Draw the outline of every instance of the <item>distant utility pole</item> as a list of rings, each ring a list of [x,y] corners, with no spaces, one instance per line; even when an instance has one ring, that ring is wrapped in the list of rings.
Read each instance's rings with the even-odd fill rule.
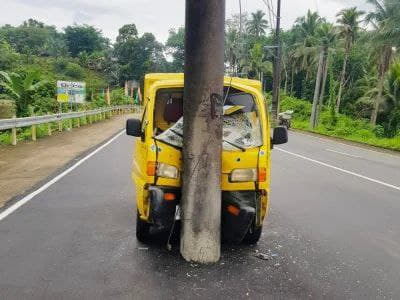
[[[206,263],[218,262],[220,255],[221,190],[222,119],[223,111],[224,42],[225,8],[225,0],[209,0],[205,1],[193,0],[186,0],[185,51],[185,77],[183,109],[184,113],[183,146],[183,180],[181,205],[182,209],[181,253],[185,260]]]
[[[239,0],[239,36],[243,35],[242,34],[242,9],[241,0]]]
[[[277,119],[279,110],[280,94],[280,84],[281,78],[280,74],[281,56],[281,51],[280,30],[281,8],[281,0],[276,0],[278,1],[277,6],[276,24],[275,45],[276,46],[275,51],[275,55],[273,73],[273,88],[272,109],[271,113],[273,124],[276,125],[277,123]]]

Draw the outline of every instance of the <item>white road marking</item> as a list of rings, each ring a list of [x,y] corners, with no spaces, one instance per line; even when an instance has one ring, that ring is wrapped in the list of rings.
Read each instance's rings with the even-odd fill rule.
[[[400,191],[400,187],[378,180],[359,174],[351,171],[334,166],[320,161],[309,158],[305,156],[288,151],[277,147],[274,148],[274,149],[305,160],[324,166],[330,168],[334,169],[338,171],[364,179],[368,181],[376,183],[396,190]]]
[[[350,154],[343,152],[338,151],[330,149],[324,149],[327,151],[343,155],[355,158],[361,158],[361,156],[357,156],[357,155]]]
[[[79,166],[84,162],[106,147],[125,132],[123,129],[122,131],[105,143],[83,158],[81,159],[72,166],[58,175],[42,186],[33,192],[23,198],[5,210],[0,214],[0,221],[1,221],[14,212],[32,199],[36,196],[50,187]]]

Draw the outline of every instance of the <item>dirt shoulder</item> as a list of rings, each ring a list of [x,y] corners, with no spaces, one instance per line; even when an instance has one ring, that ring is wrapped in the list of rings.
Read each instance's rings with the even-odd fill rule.
[[[4,206],[8,200],[22,194],[31,188],[36,184],[44,180],[58,169],[89,149],[97,145],[106,140],[124,128],[126,119],[134,116],[130,114],[126,115],[115,115],[111,119],[79,128],[75,128],[71,131],[56,132],[51,136],[39,139],[35,142],[31,141],[18,143],[17,146],[0,146],[0,208]]]

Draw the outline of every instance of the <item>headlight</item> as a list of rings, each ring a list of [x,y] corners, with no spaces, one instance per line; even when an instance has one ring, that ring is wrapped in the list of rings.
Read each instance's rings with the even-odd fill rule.
[[[236,169],[231,172],[230,177],[230,181],[233,182],[253,182],[257,181],[257,169],[255,168],[251,168],[247,169]]]
[[[158,163],[157,166],[157,170],[156,172],[157,176],[166,178],[170,178],[174,179],[178,178],[179,173],[178,169],[174,166],[162,163]]]

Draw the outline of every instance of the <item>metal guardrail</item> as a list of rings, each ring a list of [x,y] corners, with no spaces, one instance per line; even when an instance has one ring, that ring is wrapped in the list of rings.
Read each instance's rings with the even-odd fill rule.
[[[72,119],[78,119],[77,127],[80,127],[80,118],[89,117],[89,124],[93,123],[92,122],[92,116],[95,116],[95,121],[97,121],[97,115],[102,119],[109,118],[113,112],[122,113],[127,110],[139,113],[141,112],[141,107],[133,105],[123,105],[121,106],[116,106],[86,111],[70,112],[39,116],[28,117],[22,118],[0,119],[0,130],[7,130],[11,129],[11,144],[16,146],[17,142],[17,128],[27,127],[31,126],[32,128],[31,132],[32,136],[32,140],[36,141],[36,125],[45,124],[49,124],[48,129],[48,135],[51,135],[51,131],[52,131],[50,123],[58,122],[59,126],[59,131],[63,131],[63,120],[70,120],[69,123],[68,130],[72,130]]]
[[[116,106],[108,108],[95,109],[95,110],[77,112],[61,113],[49,115],[37,116],[21,118],[0,119],[0,130],[5,130],[15,128],[27,127],[29,126],[43,124],[65,120],[79,118],[87,116],[95,115],[107,112],[120,110],[131,109],[136,109],[140,110],[140,107],[131,105],[127,105],[123,106]]]

